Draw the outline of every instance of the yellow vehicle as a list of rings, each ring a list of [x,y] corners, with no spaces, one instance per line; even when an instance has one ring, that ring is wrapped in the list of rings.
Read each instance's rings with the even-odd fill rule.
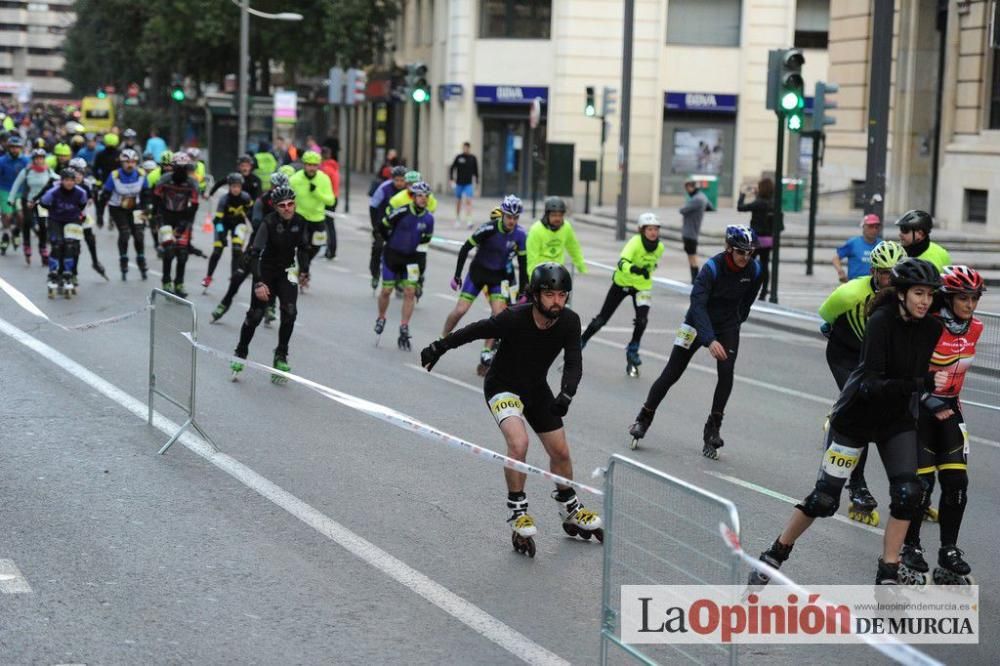
[[[89,96],[82,99],[80,120],[87,132],[104,133],[109,132],[115,125],[115,111],[112,99],[108,97],[102,98],[94,96]]]

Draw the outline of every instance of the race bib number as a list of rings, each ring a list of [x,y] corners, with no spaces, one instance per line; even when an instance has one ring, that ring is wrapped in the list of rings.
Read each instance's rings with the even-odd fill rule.
[[[48,218],[48,209],[40,205],[39,204],[36,208],[36,216],[43,218]]]
[[[970,442],[967,426],[963,421],[963,423],[959,423],[959,427],[962,433],[963,439],[963,454],[967,457],[970,451],[969,440]]]
[[[174,240],[174,236],[173,227],[170,225],[163,225],[159,227],[158,236],[161,243],[169,243]]]
[[[82,226],[85,229],[93,229],[95,225],[94,217],[88,214],[85,218]]]
[[[857,464],[861,454],[861,449],[852,448],[833,442],[824,454],[822,470],[831,476],[847,480],[850,476],[852,471]]]
[[[126,196],[121,198],[120,207],[124,209],[130,210],[135,208],[136,198],[132,196]]]
[[[424,253],[428,252],[430,246],[430,242],[425,242],[427,243],[422,243],[417,246],[416,251],[419,253]]]
[[[635,302],[637,307],[650,306],[652,298],[652,291],[640,291],[636,293]]]
[[[522,417],[524,406],[519,396],[510,392],[503,392],[495,395],[488,402],[492,413],[499,425],[505,419],[513,416]]]
[[[419,265],[414,263],[414,264],[406,264],[407,276],[407,280],[411,282],[418,282],[420,275],[420,270]]]
[[[82,241],[84,238],[83,226],[79,224],[68,224],[64,226],[64,236],[66,239],[73,240]]]
[[[293,265],[286,270],[287,276],[290,283],[295,284],[299,284],[299,269],[297,265]]]
[[[250,234],[249,224],[244,223],[239,223],[234,230],[235,242],[237,241],[241,244],[245,243],[248,238]]]
[[[516,303],[517,299],[518,301],[519,292],[517,284],[509,287],[509,294],[508,298],[511,303]]]
[[[500,285],[501,295],[506,299],[510,299],[511,288],[510,284],[508,280],[503,280]]]
[[[697,332],[695,328],[685,323],[678,328],[676,337],[674,342],[674,346],[679,346],[685,349],[689,349],[694,342],[697,336]]]
[[[327,239],[327,235],[325,231],[314,231],[312,235],[312,245],[317,247],[321,247],[326,245]]]

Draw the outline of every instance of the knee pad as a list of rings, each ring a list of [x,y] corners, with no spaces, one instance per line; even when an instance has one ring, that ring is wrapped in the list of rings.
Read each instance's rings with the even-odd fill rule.
[[[78,256],[80,252],[80,242],[74,239],[65,241],[65,250],[68,256],[74,257],[74,258]]]
[[[968,476],[966,469],[947,469],[939,472],[940,479],[942,504],[953,507],[965,507],[967,500]]]
[[[801,504],[796,505],[804,514],[812,518],[829,517],[835,514],[839,506],[839,498],[842,488],[839,489],[831,487],[829,483],[819,480],[814,489]]]
[[[294,320],[297,315],[297,307],[295,303],[282,303],[280,306],[280,311],[283,317],[287,318],[290,320]]]
[[[933,472],[928,473],[917,474],[922,487],[921,504],[921,510],[924,511],[931,506],[932,495],[935,483],[935,477]]]
[[[246,323],[252,327],[258,326],[263,319],[264,315],[264,309],[260,308],[252,308],[247,312],[246,319]]]
[[[915,474],[907,474],[894,477],[890,480],[889,492],[890,496],[890,515],[894,518],[901,520],[914,520],[919,518],[923,513],[922,502],[924,486]]]

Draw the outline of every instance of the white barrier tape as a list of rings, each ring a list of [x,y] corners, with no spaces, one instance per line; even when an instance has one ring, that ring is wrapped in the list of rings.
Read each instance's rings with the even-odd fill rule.
[[[431,242],[447,245],[460,246],[464,245],[464,242],[437,236],[432,236]]]
[[[438,441],[483,459],[523,473],[539,476],[558,484],[568,486],[600,496],[604,494],[601,490],[561,476],[472,443],[443,431],[389,407],[326,386],[292,373],[284,372],[257,362],[237,357],[195,341],[189,332],[182,332],[183,336],[198,350],[229,362],[235,362],[270,375],[276,375],[309,388],[340,404],[431,440]]]
[[[943,663],[907,644],[902,643],[890,636],[883,636],[878,640],[868,634],[855,634],[859,640],[893,660],[901,664],[925,666],[943,666]],[[736,556],[753,568],[765,574],[771,580],[793,589],[804,598],[810,597],[808,590],[794,582],[779,570],[760,560],[749,555],[742,547],[738,535],[725,523],[719,522],[719,530],[722,538]],[[822,602],[831,606],[831,602]]]
[[[148,304],[139,309],[122,314],[81,324],[67,326],[54,321],[21,292],[4,279],[0,277],[0,288],[10,296],[15,303],[31,314],[63,330],[71,332],[78,332],[90,330],[104,325],[116,323],[132,318],[149,310]]]

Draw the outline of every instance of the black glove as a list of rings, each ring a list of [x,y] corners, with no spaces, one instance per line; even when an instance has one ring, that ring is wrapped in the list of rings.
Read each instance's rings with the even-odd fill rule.
[[[316,190],[316,186],[315,183],[310,183],[309,186],[309,190],[310,192],[314,192]]]
[[[925,393],[921,398],[921,403],[924,408],[934,414],[952,409],[952,405],[946,401],[929,393]]]
[[[649,278],[649,269],[645,268],[634,265],[630,266],[630,272],[634,274],[643,276],[645,278]]]
[[[447,350],[444,344],[441,340],[436,340],[420,351],[421,365],[426,368],[429,373],[439,359]]]
[[[561,392],[555,399],[550,408],[552,414],[560,418],[566,416],[572,399],[571,397],[563,392]]]

